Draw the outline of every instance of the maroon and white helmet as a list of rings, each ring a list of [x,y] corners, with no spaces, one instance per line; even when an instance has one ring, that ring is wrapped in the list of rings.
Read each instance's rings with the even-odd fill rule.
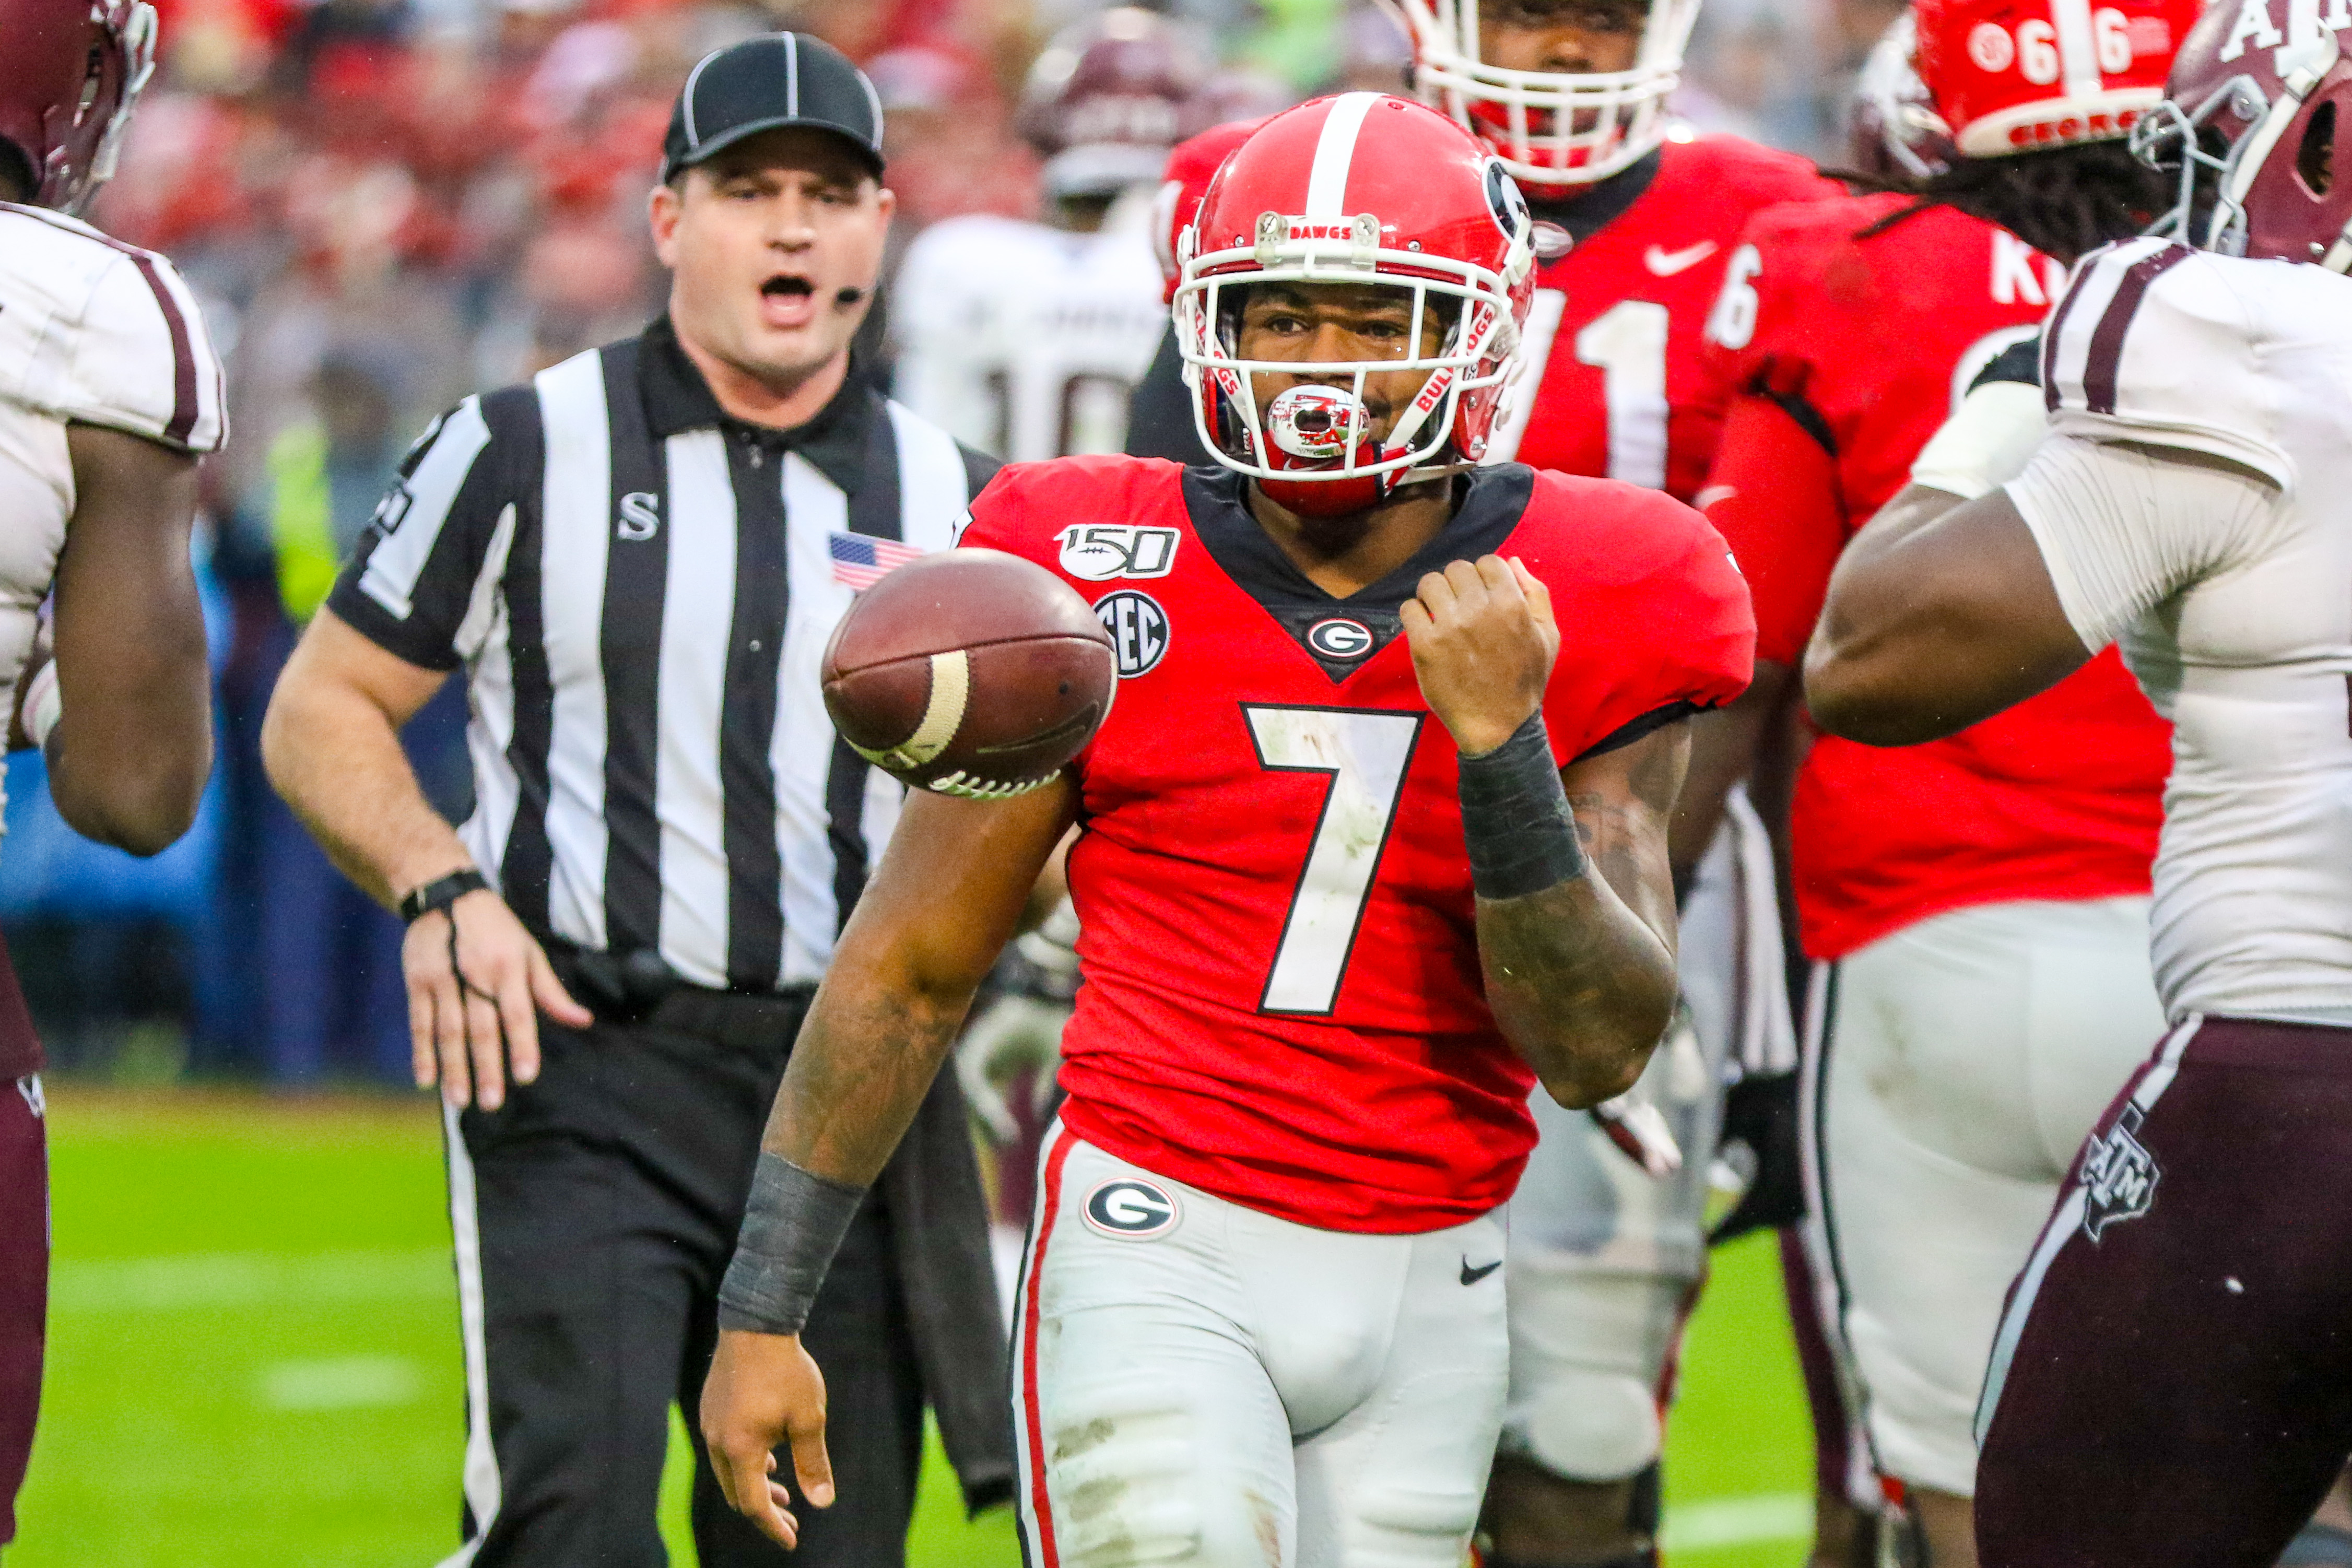
[[[76,211],[111,173],[135,100],[152,72],[157,15],[147,0],[0,0],[0,160],[13,152],[23,163],[35,204]]]
[[[2168,81],[2166,100],[2142,117],[2132,131],[2133,149],[2150,164],[2180,170],[2177,208],[2153,230],[2222,254],[2318,263],[2337,273],[2352,270],[2352,61],[2315,10],[2290,0],[2245,0],[2245,4],[2211,5],[2184,39]]]
[[[1155,182],[1184,129],[1186,104],[1202,88],[1206,71],[1193,48],[1167,19],[1134,6],[1115,6],[1062,31],[1043,51],[1030,72],[1020,113],[1022,132],[1047,157],[1043,174],[1046,193],[1055,199],[1113,195],[1132,185]]]
[[[1916,33],[1914,15],[1906,9],[1887,29],[1868,54],[1857,77],[1850,104],[1849,156],[1857,170],[1885,178],[1923,180],[1946,170],[1956,154],[1948,129],[1939,115],[1916,65]]]

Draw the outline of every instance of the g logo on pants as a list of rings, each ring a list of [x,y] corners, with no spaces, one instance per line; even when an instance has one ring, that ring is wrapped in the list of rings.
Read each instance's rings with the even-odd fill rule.
[[[1149,1239],[1172,1229],[1180,1215],[1174,1197],[1152,1183],[1124,1177],[1103,1182],[1089,1194],[1081,1208],[1086,1223],[1098,1233],[1118,1239]]]

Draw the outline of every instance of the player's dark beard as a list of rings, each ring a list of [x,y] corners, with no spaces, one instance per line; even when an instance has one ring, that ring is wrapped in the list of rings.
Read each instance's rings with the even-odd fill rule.
[[[1301,542],[1317,554],[1330,559],[1341,557],[1360,544],[1370,527],[1376,508],[1333,517],[1298,516],[1297,531]]]

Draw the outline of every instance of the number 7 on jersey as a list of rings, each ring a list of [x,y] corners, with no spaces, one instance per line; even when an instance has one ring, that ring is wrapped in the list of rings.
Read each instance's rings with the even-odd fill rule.
[[[1332,779],[1297,886],[1259,1008],[1265,1013],[1328,1015],[1331,1011],[1394,818],[1423,716],[1389,711],[1243,705],[1261,766],[1270,770],[1324,772]]]

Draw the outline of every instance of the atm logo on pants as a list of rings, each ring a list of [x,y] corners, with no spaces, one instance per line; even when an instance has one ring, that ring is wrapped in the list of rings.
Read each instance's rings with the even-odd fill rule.
[[[1087,1225],[1101,1234],[1120,1239],[1146,1239],[1159,1236],[1174,1228],[1180,1214],[1174,1198],[1154,1184],[1133,1178],[1116,1178],[1097,1186],[1087,1197],[1081,1212]]]
[[[2143,1118],[2137,1106],[2126,1106],[2105,1137],[2092,1144],[2085,1155],[2082,1179],[2085,1198],[2084,1228],[2095,1244],[2105,1228],[2116,1222],[2139,1218],[2149,1212],[2161,1172],[2152,1155],[2135,1136]]]

